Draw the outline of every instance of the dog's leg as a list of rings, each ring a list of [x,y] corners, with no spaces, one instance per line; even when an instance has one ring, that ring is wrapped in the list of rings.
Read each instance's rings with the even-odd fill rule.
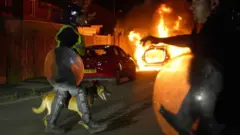
[[[92,106],[94,103],[94,95],[88,95],[88,101],[89,107],[93,107]]]
[[[51,113],[51,107],[53,100],[56,95],[52,98],[50,97],[46,98],[46,105],[47,113],[43,119],[44,125],[46,127],[48,122],[47,121],[47,115],[48,117]]]
[[[46,119],[48,115],[49,114],[46,114],[43,119],[44,125],[46,128],[47,124],[47,119]]]

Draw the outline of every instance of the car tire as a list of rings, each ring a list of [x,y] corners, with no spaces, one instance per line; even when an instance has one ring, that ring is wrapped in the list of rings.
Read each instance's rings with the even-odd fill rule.
[[[131,81],[132,79],[133,81],[136,80],[136,69],[133,69],[132,72],[131,76],[129,77]]]
[[[120,85],[121,83],[121,75],[122,67],[120,63],[118,63],[116,71],[116,85]]]
[[[120,72],[118,69],[116,72],[116,85],[120,85],[121,81],[119,80],[121,79]]]

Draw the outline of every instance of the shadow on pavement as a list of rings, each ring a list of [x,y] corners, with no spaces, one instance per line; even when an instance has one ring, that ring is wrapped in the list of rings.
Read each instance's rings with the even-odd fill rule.
[[[134,105],[129,106],[119,110],[114,113],[113,113],[106,118],[101,119],[97,122],[104,123],[108,123],[108,128],[104,131],[103,132],[111,131],[116,130],[120,128],[123,128],[129,126],[138,122],[138,120],[135,120],[134,117],[135,117],[141,112],[150,107],[151,107],[152,103],[151,101],[142,100],[145,101],[141,106],[137,108],[130,111],[125,111],[127,110],[133,106]],[[62,123],[60,126],[62,127],[68,132],[77,124],[80,119],[80,118],[76,113],[72,112],[68,112],[68,116],[67,117]]]
[[[121,78],[120,84],[119,85],[127,84],[128,83],[132,82],[134,81],[126,77],[125,78]]]
[[[141,105],[141,106],[136,109],[130,111],[126,113],[125,114],[124,110],[120,110],[112,114],[108,117],[104,119],[101,119],[100,122],[104,122],[109,121],[108,124],[109,124],[107,129],[104,132],[115,130],[121,128],[123,128],[129,126],[138,122],[138,120],[135,120],[134,117],[138,115],[141,112],[148,108],[152,105],[151,102],[148,102]]]
[[[68,115],[65,117],[67,117],[62,123],[61,121],[60,127],[63,127],[66,131],[67,132],[71,130],[78,122],[79,120],[80,122],[80,118],[79,115],[74,112],[68,112]]]

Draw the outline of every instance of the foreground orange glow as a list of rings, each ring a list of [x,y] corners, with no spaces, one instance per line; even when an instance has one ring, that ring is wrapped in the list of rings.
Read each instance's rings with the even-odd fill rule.
[[[157,33],[158,37],[162,37],[163,38],[176,35],[176,31],[181,31],[180,24],[183,19],[180,15],[179,17],[178,15],[177,20],[169,20],[168,17],[169,14],[173,13],[173,9],[164,4],[160,6],[160,7],[157,11],[157,12],[159,15],[159,22],[157,26]],[[152,44],[147,43],[145,46],[142,46],[141,42],[140,44],[140,40],[144,36],[139,33],[135,31],[131,31],[128,36],[129,40],[135,45],[134,58],[135,58],[137,62],[138,68],[137,70],[144,71],[156,70],[160,70],[161,68],[161,66],[158,67],[154,66],[146,66],[147,63],[142,59],[145,52]],[[157,46],[166,46],[166,48],[170,56],[170,58],[173,58],[177,56],[181,55],[185,53],[189,53],[190,51],[191,50],[187,47],[176,47],[174,46],[161,43],[154,45]],[[163,56],[153,51],[151,52],[154,54],[150,55],[146,55],[148,61],[152,61],[153,62],[157,60],[155,59],[159,59],[155,57]],[[174,22],[174,26],[172,27],[168,27],[166,24],[167,21]],[[163,52],[158,52],[161,53]]]
[[[181,108],[183,100],[184,100],[190,89],[189,78],[190,68],[191,62],[194,57],[193,55],[189,54],[177,58],[168,62],[166,65],[163,66],[167,68],[165,68],[159,72],[157,76],[154,84],[153,99],[153,107],[155,115],[157,119],[157,121],[161,128],[164,134],[169,135],[179,135],[179,134],[168,122],[163,116],[160,112],[161,105],[162,106],[163,106],[169,111],[175,115],[177,115],[177,114]]]

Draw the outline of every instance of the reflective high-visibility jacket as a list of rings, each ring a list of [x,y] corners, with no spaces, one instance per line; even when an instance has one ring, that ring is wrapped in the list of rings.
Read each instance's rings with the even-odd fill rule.
[[[65,46],[71,48],[81,56],[83,56],[85,52],[85,43],[83,38],[79,33],[76,27],[75,27],[71,25],[63,25],[65,26],[61,27],[56,36],[57,46],[57,47],[61,46]]]

